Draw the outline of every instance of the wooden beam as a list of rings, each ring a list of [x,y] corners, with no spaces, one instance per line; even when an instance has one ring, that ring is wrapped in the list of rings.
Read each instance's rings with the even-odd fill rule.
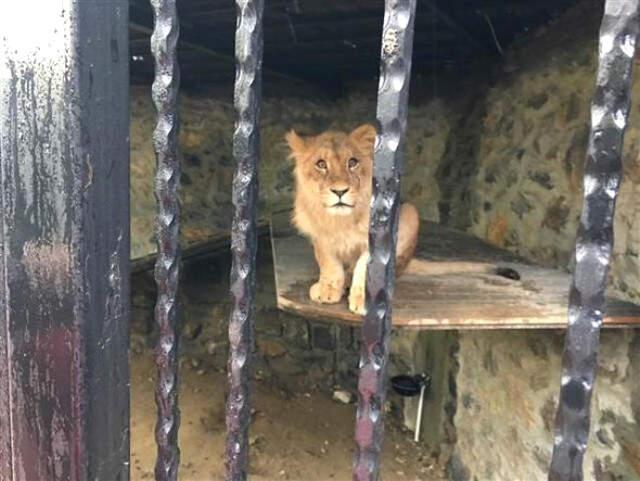
[[[181,257],[181,262],[193,261],[207,258],[225,252],[230,252],[231,240],[231,236],[226,233],[213,236],[192,244],[184,248]],[[154,253],[131,260],[131,273],[134,274],[153,270],[158,253]],[[260,238],[269,235],[269,223],[264,219],[260,219],[257,225],[257,233]]]

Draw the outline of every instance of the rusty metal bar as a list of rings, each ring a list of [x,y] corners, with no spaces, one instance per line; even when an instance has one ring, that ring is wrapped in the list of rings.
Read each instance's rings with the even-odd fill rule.
[[[24,0],[4,5],[0,20],[0,356],[0,476],[3,481],[72,481],[129,479],[129,381],[128,358],[129,300],[129,103],[128,0],[52,1]]]
[[[263,0],[236,0],[237,13],[236,36],[236,59],[237,63],[234,99],[237,117],[233,140],[233,151],[236,167],[233,183],[233,203],[235,208],[232,226],[232,258],[231,283],[232,309],[229,324],[230,353],[228,363],[228,378],[229,390],[226,415],[227,432],[226,447],[226,481],[243,481],[247,479],[249,446],[248,435],[250,416],[250,360],[253,343],[253,312],[254,306],[257,239],[256,215],[258,195],[259,121],[260,112],[263,45]]]
[[[386,0],[382,39],[381,66],[377,110],[379,129],[374,155],[373,191],[370,218],[369,246],[370,258],[367,271],[366,294],[367,311],[362,328],[362,346],[358,389],[359,395],[356,424],[356,450],[353,473],[353,481],[377,481],[379,477],[380,456],[384,430],[383,417],[386,389],[386,372],[392,311],[391,307],[395,280],[395,257],[398,217],[400,205],[400,180],[403,163],[409,92],[416,0]]]
[[[156,362],[158,374],[156,389],[156,401],[158,412],[156,428],[156,439],[158,451],[155,469],[156,481],[177,481],[180,452],[178,446],[178,433],[180,418],[178,403],[178,306],[177,294],[179,279],[180,250],[179,241],[179,224],[180,216],[178,192],[180,179],[180,163],[178,153],[178,140],[179,122],[177,101],[180,77],[177,56],[177,45],[179,34],[179,24],[175,0],[151,0],[154,16],[154,29],[151,38],[151,48],[155,64],[155,77],[152,88],[152,94],[157,113],[157,124],[152,138],[157,161],[155,184],[155,194],[157,202],[157,214],[156,231],[158,255],[155,268],[155,276],[158,292],[155,315],[160,334],[156,348]]]
[[[600,52],[596,88],[591,110],[591,130],[588,147],[584,183],[584,202],[575,250],[576,266],[569,298],[568,330],[566,334],[560,398],[556,419],[555,440],[549,476],[549,481],[581,481],[583,477],[583,461],[588,441],[590,422],[590,402],[596,373],[599,336],[605,303],[605,289],[613,242],[613,224],[616,198],[622,175],[621,155],[631,100],[632,70],[639,27],[639,0],[607,0],[600,31]]]

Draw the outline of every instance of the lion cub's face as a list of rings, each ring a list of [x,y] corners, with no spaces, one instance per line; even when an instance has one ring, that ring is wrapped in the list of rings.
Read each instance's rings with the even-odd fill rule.
[[[370,202],[373,159],[373,150],[376,132],[372,125],[364,125],[349,133],[330,131],[315,137],[302,137],[293,131],[287,133],[286,138],[295,162],[296,196],[311,207],[323,210],[331,215],[340,216],[348,216],[367,208]]]

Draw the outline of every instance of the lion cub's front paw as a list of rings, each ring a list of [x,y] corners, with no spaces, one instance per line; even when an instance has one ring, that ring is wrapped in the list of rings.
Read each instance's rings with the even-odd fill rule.
[[[352,285],[349,295],[349,309],[354,313],[361,315],[365,315],[365,291],[364,287],[360,286],[361,287]]]
[[[311,300],[320,303],[337,303],[341,300],[343,293],[343,289],[332,285],[318,282],[311,286],[309,293]]]

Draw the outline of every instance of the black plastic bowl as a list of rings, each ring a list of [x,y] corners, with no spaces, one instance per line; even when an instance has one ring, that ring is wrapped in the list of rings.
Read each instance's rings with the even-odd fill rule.
[[[391,378],[391,385],[395,392],[400,395],[406,397],[412,397],[420,394],[421,389],[424,384],[429,388],[430,380],[429,376],[419,375],[409,376],[411,375],[399,375]]]

